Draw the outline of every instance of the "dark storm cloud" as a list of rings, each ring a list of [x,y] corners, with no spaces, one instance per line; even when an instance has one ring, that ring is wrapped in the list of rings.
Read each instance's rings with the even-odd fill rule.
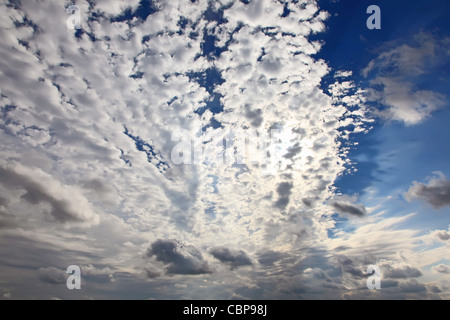
[[[77,213],[72,211],[68,202],[66,201],[57,199],[44,188],[44,186],[34,181],[29,177],[17,173],[11,168],[0,168],[0,183],[7,188],[23,188],[26,192],[22,197],[23,199],[32,204],[38,204],[44,202],[50,204],[52,208],[50,212],[55,219],[61,222],[80,221],[81,220]]]
[[[450,181],[441,173],[437,173],[437,177],[430,180],[428,184],[423,183],[415,181],[410,189],[406,192],[405,197],[408,201],[412,201],[414,199],[418,199],[423,200],[429,203],[434,209],[438,209],[450,205]]]
[[[387,265],[383,267],[382,271],[384,278],[399,279],[416,278],[422,276],[422,274],[420,270],[407,266],[399,268],[395,268],[391,266]]]
[[[231,251],[227,248],[213,248],[210,252],[213,256],[215,258],[228,265],[233,269],[242,266],[252,265],[253,264],[250,258],[244,251],[240,250],[236,252]]]
[[[348,201],[341,200],[337,200],[332,202],[331,205],[338,213],[343,214],[348,214],[353,216],[362,217],[366,215],[367,213],[366,208],[361,204],[355,204]]]
[[[156,256],[156,259],[166,264],[166,272],[169,274],[177,274],[194,275],[212,273],[207,263],[204,259],[200,251],[192,245],[188,245],[176,240],[163,240],[161,239],[154,242],[148,250],[147,257]]]

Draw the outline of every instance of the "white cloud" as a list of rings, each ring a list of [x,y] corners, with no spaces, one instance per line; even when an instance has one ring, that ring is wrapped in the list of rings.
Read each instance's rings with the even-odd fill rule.
[[[98,216],[90,204],[80,193],[76,188],[61,185],[59,182],[41,170],[37,169],[30,169],[18,164],[0,165],[1,186],[2,194],[8,195],[8,202],[14,202],[14,204],[8,204],[8,210],[13,211],[20,211],[22,215],[26,209],[21,205],[25,202],[34,206],[30,214],[34,211],[34,215],[37,214],[36,210],[42,203],[45,207],[49,206],[49,211],[51,218],[58,222],[65,223],[84,223],[88,225],[94,224],[98,224],[99,220]]]
[[[378,112],[381,116],[391,120],[403,121],[407,125],[412,125],[420,123],[430,116],[433,112],[445,105],[444,95],[428,90],[415,90],[411,84],[398,79],[385,77],[379,77],[372,81],[373,86],[379,85],[383,87],[383,91],[381,93],[372,91],[372,99],[378,100],[389,108]]]
[[[251,298],[340,296],[345,287],[340,269],[336,267],[335,253],[348,255],[351,262],[361,263],[352,257],[366,249],[392,256],[401,248],[413,248],[414,230],[390,230],[400,219],[389,219],[361,227],[354,233],[329,242],[327,230],[334,227],[333,208],[325,203],[335,195],[333,184],[346,167],[348,158],[339,139],[347,140],[352,132],[366,131],[367,121],[363,95],[343,71],[327,95],[320,87],[323,78],[330,70],[326,63],[311,56],[320,50],[321,44],[308,39],[308,35],[323,31],[328,14],[320,10],[315,1],[300,1],[288,4],[290,14],[282,19],[284,4],[277,1],[253,1],[248,6],[239,1],[187,1],[158,1],[155,6],[159,9],[145,20],[110,22],[127,8],[135,12],[140,2],[102,1],[94,4],[80,3],[83,31],[78,33],[65,29],[67,16],[63,2],[22,2],[17,9],[3,5],[0,15],[2,43],[0,50],[1,85],[0,114],[1,167],[0,236],[11,244],[0,248],[0,256],[9,276],[5,281],[16,288],[18,297],[67,297],[67,291],[46,287],[29,290],[24,283],[38,279],[60,282],[64,266],[77,264],[88,278],[84,290],[95,298],[122,297],[131,292],[147,297],[151,291],[159,298]],[[262,135],[278,128],[284,135],[257,150],[257,164],[216,161],[218,156],[233,155],[235,146],[256,130]],[[204,147],[207,161],[194,165],[175,165],[170,158],[176,142],[171,139],[176,130]],[[208,89],[193,76],[214,69],[225,82]],[[204,32],[214,36],[224,51],[214,59],[205,56]],[[205,111],[201,117],[196,111],[206,106],[211,97],[209,90],[219,94],[223,112]],[[216,10],[222,7],[227,23],[204,20],[209,5]],[[216,130],[209,125],[212,117],[221,124]],[[227,151],[223,145],[223,138],[228,138]],[[178,23],[186,17],[185,29]],[[12,252],[22,252],[24,261]],[[344,269],[356,273],[357,266]],[[318,278],[321,286],[313,288]],[[356,208],[367,213],[360,204]]]
[[[371,101],[382,104],[383,108],[374,108],[374,113],[388,120],[394,120],[403,122],[407,125],[414,125],[424,121],[435,111],[446,105],[445,96],[437,91],[426,90],[422,89],[417,84],[423,76],[431,77],[434,70],[441,68],[449,58],[447,53],[449,44],[445,41],[427,33],[420,32],[414,38],[411,44],[401,44],[391,49],[386,50],[368,64],[362,73],[365,77],[369,77],[372,87],[367,98]]]

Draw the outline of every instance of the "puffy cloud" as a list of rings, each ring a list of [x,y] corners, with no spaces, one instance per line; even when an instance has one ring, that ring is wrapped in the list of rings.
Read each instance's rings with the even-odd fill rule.
[[[192,245],[188,245],[176,240],[160,240],[153,242],[147,253],[147,257],[156,256],[156,260],[163,262],[166,266],[166,272],[169,274],[174,274],[195,275],[211,273],[212,272],[207,263],[204,259],[200,251]]]
[[[450,240],[450,233],[444,230],[436,230],[431,233],[431,236],[445,242],[449,240]]]
[[[12,166],[0,166],[0,183],[6,190],[23,190],[23,193],[18,200],[24,200],[33,205],[44,203],[50,205],[50,215],[57,221],[62,223],[79,222],[87,222],[98,223],[98,216],[91,207],[87,200],[74,188],[63,186],[57,181],[41,170],[31,170],[20,165],[16,165],[15,168]]]
[[[379,113],[384,117],[393,120],[403,121],[406,125],[412,125],[420,123],[431,115],[431,113],[444,106],[445,104],[444,95],[427,90],[415,90],[411,84],[395,79],[384,77],[379,77],[371,82],[375,86],[380,86],[384,88],[381,94],[372,91],[373,98],[378,100],[390,108]]]
[[[289,202],[289,200],[293,186],[291,183],[285,182],[283,182],[278,185],[277,189],[277,193],[278,193],[279,198],[276,202],[274,206],[280,209],[285,209]]]
[[[209,251],[213,256],[213,257],[217,259],[225,264],[229,265],[233,269],[242,266],[252,265],[253,264],[251,259],[245,252],[241,250],[237,251],[233,251],[227,248],[218,248],[214,248]]]
[[[445,105],[445,97],[441,93],[429,90],[422,90],[415,85],[421,77],[431,74],[435,68],[439,68],[449,61],[448,51],[449,43],[444,39],[438,39],[432,35],[422,32],[415,35],[412,44],[401,44],[383,52],[375,59],[371,61],[363,71],[364,77],[371,77],[372,88],[369,93],[369,100],[378,102],[387,107],[386,109],[376,109],[376,113],[389,120],[401,121],[408,125],[418,124],[426,119],[435,111]]]
[[[315,57],[322,44],[307,37],[324,29],[328,13],[321,11],[316,1],[219,1],[105,1],[80,2],[82,31],[67,30],[65,3],[23,1],[1,6],[0,17],[2,44],[0,48],[0,140],[2,144],[0,194],[0,239],[9,245],[0,247],[0,265],[9,277],[1,277],[2,284],[14,288],[13,297],[49,297],[74,298],[63,286],[42,286],[36,290],[27,285],[37,276],[28,272],[44,265],[80,265],[87,279],[82,291],[96,298],[126,297],[161,298],[335,298],[364,284],[362,252],[371,252],[371,263],[381,257],[391,257],[401,250],[414,250],[415,230],[391,230],[402,219],[388,218],[376,223],[369,219],[352,233],[339,233],[331,240],[326,232],[338,224],[332,217],[337,210],[349,215],[367,215],[365,208],[354,200],[339,200],[337,208],[325,203],[336,196],[333,184],[350,163],[344,146],[352,133],[366,131],[367,120],[363,94],[347,72],[336,73],[335,83],[325,93],[321,86],[330,69],[326,62]],[[175,133],[203,149],[204,159],[194,164],[175,165],[171,154],[178,142]],[[62,281],[62,270],[47,268],[41,271],[43,281]],[[244,143],[247,159],[237,164],[238,150]],[[267,138],[274,129],[279,135],[274,139]],[[216,263],[230,267],[211,269]]]
[[[446,265],[442,264],[441,264],[439,265],[438,265],[433,268],[436,272],[444,274],[450,274],[450,267]]]
[[[414,279],[411,280],[407,282],[404,282],[399,284],[399,288],[403,291],[408,293],[409,294],[421,293],[426,291],[427,289],[427,287],[423,284]]]
[[[384,265],[383,268],[383,277],[387,278],[396,279],[416,278],[422,276],[422,272],[419,270],[415,268],[408,266],[393,267],[390,265]]]
[[[414,199],[418,199],[423,200],[430,204],[433,208],[438,209],[450,205],[450,181],[440,172],[436,172],[436,176],[434,178],[430,178],[427,184],[420,182],[414,181],[412,186],[410,188],[405,194],[405,198],[409,201],[412,201]]]

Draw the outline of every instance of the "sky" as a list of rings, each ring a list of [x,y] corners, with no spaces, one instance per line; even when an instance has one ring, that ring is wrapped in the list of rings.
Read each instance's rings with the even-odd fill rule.
[[[309,0],[173,0],[114,0],[62,1],[0,0],[0,244],[0,299],[383,299],[450,299],[450,127],[450,20],[450,3],[442,0],[393,1]],[[67,288],[68,267],[75,265],[81,269],[81,290]],[[380,7],[380,29],[369,29],[366,22],[374,12],[366,12],[371,4]],[[368,289],[369,266],[380,268],[380,289]]]

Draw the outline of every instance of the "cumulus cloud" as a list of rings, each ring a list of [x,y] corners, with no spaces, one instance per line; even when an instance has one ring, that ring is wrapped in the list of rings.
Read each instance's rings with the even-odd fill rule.
[[[213,257],[217,259],[223,263],[230,266],[233,269],[242,266],[252,265],[253,263],[251,259],[245,252],[241,250],[237,251],[233,251],[227,248],[218,248],[214,248],[209,251],[213,256]]]
[[[279,198],[276,202],[274,206],[280,209],[285,209],[289,202],[289,200],[293,186],[291,183],[285,182],[283,182],[278,185],[277,189],[277,193],[278,193]]]
[[[446,265],[442,264],[441,264],[439,265],[438,265],[433,268],[436,272],[444,274],[450,274],[450,267]]]
[[[405,292],[406,292],[409,294],[421,293],[426,291],[427,289],[427,287],[423,284],[414,279],[413,279],[406,282],[403,282],[399,284],[399,288]]]
[[[156,260],[163,262],[166,266],[166,272],[169,274],[174,274],[195,275],[211,273],[212,272],[207,263],[204,259],[200,251],[192,245],[188,245],[176,240],[161,240],[161,239],[154,242],[148,250],[147,253],[147,257],[156,256]]]
[[[358,266],[357,263],[348,257],[344,255],[340,255],[337,260],[343,272],[349,273],[351,276],[360,278],[367,277],[367,274],[362,270],[361,266]]]
[[[438,240],[446,242],[446,241],[450,240],[450,233],[445,230],[436,230],[431,233],[431,236],[438,239]]]
[[[8,166],[0,167],[0,184],[7,189],[20,189],[24,191],[20,198],[35,206],[41,203],[46,203],[50,205],[50,213],[54,219],[62,223],[71,222],[82,222],[87,221],[98,222],[98,217],[84,197],[83,197],[72,188],[64,187],[48,175],[39,170],[30,170],[21,166],[12,167]]]
[[[414,268],[410,266],[404,266],[394,267],[390,265],[384,265],[382,270],[383,274],[383,277],[388,278],[395,279],[399,279],[416,278],[422,276],[422,272],[416,268]]]
[[[414,181],[412,186],[410,188],[405,194],[405,198],[409,201],[416,199],[422,200],[427,202],[435,209],[439,209],[444,207],[450,205],[450,182],[443,173],[437,172],[434,178],[429,178],[428,183],[425,183]]]
[[[338,234],[332,240],[326,231],[335,227],[334,213],[365,217],[367,209],[355,199],[336,199],[333,185],[350,163],[344,146],[353,133],[367,131],[368,120],[363,95],[347,71],[338,72],[327,92],[321,86],[331,67],[316,56],[324,43],[308,37],[324,30],[329,14],[320,9],[317,1],[176,1],[103,1],[79,2],[82,30],[67,30],[65,4],[59,1],[2,3],[0,13],[0,69],[0,140],[2,147],[0,158],[0,239],[10,245],[0,247],[0,264],[8,277],[0,276],[2,282],[14,289],[14,297],[55,296],[68,299],[69,291],[32,292],[27,283],[33,280],[27,269],[12,266],[80,265],[88,280],[102,281],[111,276],[116,281],[105,289],[87,280],[83,292],[103,299],[131,292],[146,299],[151,291],[155,298],[304,298],[341,297],[349,285],[361,287],[363,263],[355,256],[369,250],[375,256],[394,256],[400,249],[413,250],[414,231],[388,229],[400,220],[387,218],[383,223],[359,225],[354,234]],[[194,164],[176,164],[171,155],[180,138],[203,150],[204,158]],[[62,270],[47,268],[40,271],[42,281],[62,283]],[[266,139],[274,129],[279,133],[276,139]],[[230,266],[213,272],[212,264]],[[336,260],[336,254],[352,261]],[[325,204],[335,198],[334,205]],[[243,144],[244,155],[238,152]],[[241,154],[245,161],[236,161]]]
[[[438,39],[430,34],[421,32],[416,34],[411,44],[400,44],[383,52],[375,59],[371,61],[362,73],[366,77],[371,78],[372,88],[369,93],[369,100],[378,102],[388,108],[378,108],[375,112],[386,119],[400,121],[408,125],[418,124],[426,119],[435,111],[445,105],[445,96],[438,92],[421,89],[415,85],[422,76],[429,75],[435,69],[439,68],[449,60],[448,52],[449,46],[448,42],[443,39]]]

